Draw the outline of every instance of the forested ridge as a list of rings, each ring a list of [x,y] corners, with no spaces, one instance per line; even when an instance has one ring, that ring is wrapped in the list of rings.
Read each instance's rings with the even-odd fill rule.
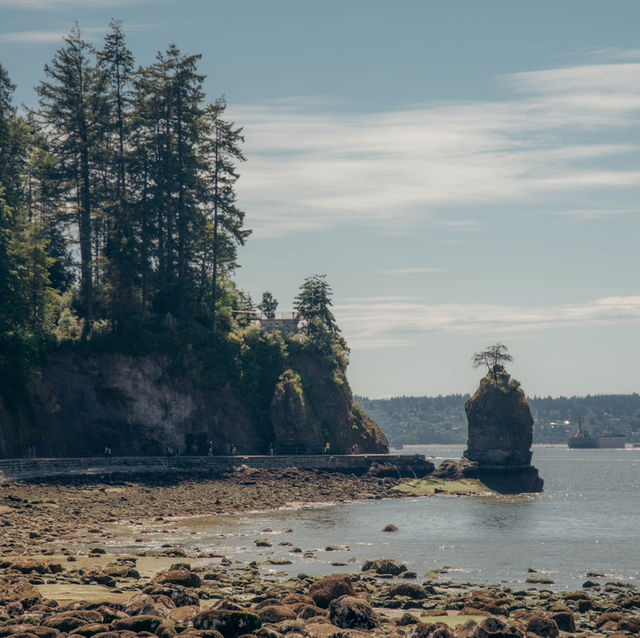
[[[394,397],[386,399],[370,399],[360,396],[354,398],[380,426],[392,444],[451,443],[465,443],[467,436],[467,424],[464,406],[470,395],[457,394],[435,397]],[[582,419],[585,426],[594,433],[618,432],[627,434],[627,440],[640,442],[640,395],[636,393],[628,395],[590,395],[582,397],[532,397],[528,399],[534,419],[533,435],[535,443],[564,443],[569,435],[576,429],[578,419]]]
[[[181,372],[199,387],[219,387],[229,382],[239,389],[257,420],[268,422],[269,401],[290,354],[308,353],[317,358],[338,383],[344,384],[348,350],[331,312],[331,288],[322,275],[307,277],[293,303],[300,321],[297,333],[285,337],[279,332],[261,330],[255,320],[261,310],[265,318],[274,318],[278,303],[268,291],[257,306],[234,282],[233,274],[238,265],[238,250],[251,235],[236,199],[235,187],[244,157],[242,129],[227,118],[224,97],[208,102],[198,65],[201,55],[184,54],[172,44],[149,65],[137,67],[120,22],[114,20],[99,49],[84,39],[76,23],[51,60],[44,65],[44,77],[37,87],[38,107],[18,111],[11,98],[15,88],[6,69],[0,64],[0,381],[0,393],[21,392],[27,380],[34,377],[48,354],[63,351],[141,355],[158,352],[171,357],[174,372]]]
[[[250,298],[236,288],[230,276],[237,266],[237,250],[249,236],[244,213],[236,204],[235,186],[239,164],[244,161],[242,130],[226,118],[224,97],[208,102],[203,89],[204,76],[198,72],[199,55],[185,55],[172,44],[148,66],[136,67],[120,22],[112,22],[100,49],[92,47],[76,24],[52,59],[44,67],[44,78],[37,87],[38,107],[19,112],[12,103],[14,87],[5,68],[0,65],[0,374],[4,390],[21,383],[32,373],[42,352],[62,344],[109,342],[108,348],[144,348],[158,334],[207,330],[209,338],[223,339],[234,328],[233,311],[253,309]]]

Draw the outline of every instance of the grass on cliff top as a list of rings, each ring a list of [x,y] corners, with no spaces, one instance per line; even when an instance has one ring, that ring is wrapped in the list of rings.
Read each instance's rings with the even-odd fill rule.
[[[451,495],[484,495],[489,493],[493,493],[493,491],[477,479],[471,479],[465,478],[454,480],[438,478],[426,478],[424,479],[417,479],[404,482],[393,488],[408,496],[429,496],[438,494]]]

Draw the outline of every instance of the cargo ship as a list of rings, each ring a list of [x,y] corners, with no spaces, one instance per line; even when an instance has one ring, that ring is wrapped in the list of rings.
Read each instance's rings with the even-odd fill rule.
[[[625,448],[626,435],[613,433],[593,436],[584,428],[581,421],[579,421],[578,427],[574,434],[567,440],[568,447],[574,449],[606,449]]]

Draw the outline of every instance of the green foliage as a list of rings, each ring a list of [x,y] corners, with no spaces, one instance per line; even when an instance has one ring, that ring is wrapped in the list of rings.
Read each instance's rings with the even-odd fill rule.
[[[262,427],[267,428],[270,422],[269,409],[275,386],[286,365],[287,357],[286,345],[280,333],[266,333],[255,325],[244,330],[240,334],[242,341],[240,349],[239,365],[240,371],[240,388],[254,417]]]
[[[256,306],[264,315],[267,319],[271,319],[275,318],[276,310],[278,306],[278,302],[273,296],[271,292],[265,291],[262,296],[262,301]]]
[[[101,51],[96,51],[75,25],[44,70],[45,78],[37,88],[41,104],[24,119],[10,103],[14,86],[0,64],[0,189],[3,193],[0,211],[0,328],[12,344],[37,342],[80,349],[80,338],[96,349],[138,353],[200,346],[216,363],[199,366],[198,379],[207,385],[221,382],[225,370],[239,379],[238,339],[229,333],[248,321],[233,315],[235,311],[253,308],[250,298],[235,289],[228,279],[237,265],[236,249],[245,243],[250,231],[244,227],[244,213],[236,204],[237,163],[244,162],[242,130],[225,118],[226,104],[223,98],[207,105],[203,88],[204,76],[198,72],[199,55],[185,55],[172,44],[149,65],[136,69],[120,22],[112,22]],[[19,346],[7,346],[6,352],[18,352]],[[178,352],[170,352],[174,360],[182,358]]]
[[[315,275],[305,279],[294,301],[294,306],[300,320],[300,337],[298,341],[299,345],[319,354],[343,372],[348,364],[348,356],[349,350],[338,326],[331,310],[332,302],[332,290],[326,279],[326,275]]]

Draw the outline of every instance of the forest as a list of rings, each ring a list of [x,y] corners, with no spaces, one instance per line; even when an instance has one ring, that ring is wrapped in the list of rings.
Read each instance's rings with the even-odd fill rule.
[[[0,64],[0,381],[3,392],[16,391],[36,372],[43,354],[57,348],[88,348],[131,353],[163,348],[178,351],[187,341],[197,352],[216,352],[212,373],[227,379],[241,345],[229,343],[229,334],[246,326],[255,306],[249,296],[236,287],[231,276],[237,267],[237,251],[251,234],[236,200],[235,186],[244,157],[242,129],[227,119],[225,98],[208,101],[203,88],[204,76],[198,72],[199,55],[185,55],[172,44],[148,66],[136,66],[120,22],[113,21],[100,49],[85,40],[77,23],[44,69],[44,77],[37,87],[38,107],[18,110],[11,100],[15,88],[6,69]],[[266,292],[261,307],[271,317],[278,302]]]
[[[636,393],[628,395],[590,395],[582,397],[528,397],[534,421],[533,432],[534,443],[564,443],[576,428],[579,418],[593,434],[616,432],[625,433],[629,442],[640,442],[640,395]],[[465,443],[467,436],[467,424],[464,406],[470,395],[455,394],[435,397],[394,397],[386,399],[370,399],[360,396],[353,397],[381,427],[392,444]]]

